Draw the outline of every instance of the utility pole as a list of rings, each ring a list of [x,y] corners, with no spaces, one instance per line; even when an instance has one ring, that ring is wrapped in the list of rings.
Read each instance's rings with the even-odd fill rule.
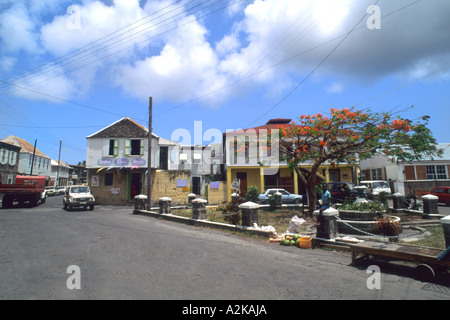
[[[147,160],[148,165],[147,186],[147,199],[148,209],[149,211],[151,207],[152,193],[152,175],[151,168],[152,140],[152,97],[150,97],[149,100],[149,117],[148,148],[148,162]]]
[[[33,154],[32,159],[31,165],[30,176],[34,175],[33,174],[33,170],[34,164],[35,155],[36,151],[37,139],[35,141]]]
[[[60,166],[61,150],[62,140],[60,139],[59,156],[58,161],[57,174],[55,184],[55,186],[59,187],[59,178]]]

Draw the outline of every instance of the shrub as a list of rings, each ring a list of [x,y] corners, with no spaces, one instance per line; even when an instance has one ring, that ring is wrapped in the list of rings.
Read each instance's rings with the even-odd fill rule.
[[[254,203],[258,202],[259,192],[257,187],[253,185],[248,187],[246,197],[245,197],[247,201],[256,202]]]
[[[382,204],[381,202],[377,201],[371,201],[373,202],[345,203],[339,208],[343,210],[357,211],[374,213],[386,211],[387,207]]]
[[[392,241],[399,240],[396,238],[400,234],[401,228],[399,222],[395,221],[388,217],[384,218],[382,218],[377,221],[376,226],[376,230],[377,234],[383,235],[391,237],[390,240]]]
[[[225,221],[226,222],[230,224],[238,225],[240,221],[241,216],[240,213],[239,205],[243,203],[245,201],[244,199],[240,197],[234,200],[233,200],[218,208],[218,210],[222,211],[223,217]]]

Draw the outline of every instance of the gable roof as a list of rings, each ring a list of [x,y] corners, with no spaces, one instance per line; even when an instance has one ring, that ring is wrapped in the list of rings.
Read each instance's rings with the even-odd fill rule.
[[[21,153],[26,153],[33,154],[34,149],[34,145],[23,139],[13,135],[8,136],[8,137],[1,139],[1,141],[21,148]],[[50,159],[50,157],[49,157],[42,152],[36,148],[35,153],[38,156]]]
[[[87,137],[88,139],[91,138],[144,138],[148,137],[148,129],[127,117],[125,117]]]

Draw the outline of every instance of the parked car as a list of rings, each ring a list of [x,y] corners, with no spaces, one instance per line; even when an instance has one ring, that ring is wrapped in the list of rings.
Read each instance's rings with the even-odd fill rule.
[[[366,192],[369,198],[373,198],[377,196],[378,196],[379,193],[384,192],[390,194],[391,194],[391,190],[387,181],[377,180],[368,180],[364,181],[361,181],[361,185],[366,186],[367,188],[365,192]]]
[[[349,201],[355,200],[359,197],[358,192],[354,189],[354,185],[353,183],[341,182],[329,182],[331,183],[327,183],[327,188],[331,194],[332,198],[332,202],[343,202],[347,200],[351,200]]]
[[[49,187],[45,187],[46,195],[49,196],[53,196],[57,194],[56,188],[51,186]]]
[[[65,186],[60,186],[56,188],[58,194],[61,195],[65,194],[66,188]]]
[[[300,204],[302,201],[302,197],[301,195],[293,194],[290,193],[284,189],[267,189],[265,193],[261,194],[260,194],[258,198],[260,202],[265,203],[269,202],[268,201],[275,193],[280,192],[282,195],[282,203],[285,204],[293,203],[296,204]]]
[[[84,185],[76,185],[72,186],[66,187],[66,191],[63,200],[64,209],[72,210],[74,208],[78,208],[82,207],[85,209],[90,208],[88,209],[93,210],[95,205],[95,198],[91,193],[89,187]]]
[[[445,203],[446,205],[450,205],[450,187],[448,186],[439,186],[441,187],[437,187],[433,188],[431,192],[426,194],[430,194],[438,197],[438,202],[441,203]]]

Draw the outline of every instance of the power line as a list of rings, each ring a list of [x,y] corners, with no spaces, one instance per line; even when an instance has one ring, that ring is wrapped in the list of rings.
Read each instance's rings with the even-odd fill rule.
[[[65,61],[71,59],[65,57],[76,56],[85,52],[87,52],[88,47],[94,48],[100,44],[102,40],[109,38],[109,37],[138,23],[145,20],[150,17],[172,6],[174,4],[171,4],[157,11],[150,14],[145,17],[134,22],[107,35],[100,38],[90,43],[68,53],[64,55],[54,59],[32,69],[13,76],[7,79],[4,79],[5,82],[10,82],[16,79],[24,78],[30,76],[30,71],[37,70],[43,70],[44,67],[49,66],[59,61]],[[119,35],[119,36],[129,32],[138,27],[135,27]],[[173,11],[184,6],[184,4],[170,11],[169,12]],[[104,43],[108,43],[111,39],[104,42]],[[194,2],[196,0],[193,0],[188,3]],[[152,19],[146,23],[153,21]],[[160,16],[168,14],[166,13]],[[95,46],[90,47],[95,44]],[[143,24],[138,26],[142,26]],[[22,75],[22,77],[18,77]],[[37,72],[32,73],[38,73]],[[117,37],[117,36],[112,39]]]
[[[199,100],[203,99],[208,96],[215,94],[219,91],[224,89],[238,84],[245,80],[252,78],[257,75],[261,73],[269,70],[288,62],[293,60],[303,55],[311,52],[322,47],[331,43],[341,38],[348,36],[349,32],[345,34],[342,34],[320,44],[305,50],[287,58],[278,62],[273,63],[273,64],[258,70],[250,74],[248,73],[240,78],[233,81],[219,88],[214,90],[192,99],[188,101],[167,109],[157,114],[156,117],[164,114]],[[391,16],[411,6],[416,4],[422,0],[418,0],[414,2],[404,6],[381,17],[380,19],[382,20]],[[364,25],[354,29],[353,32],[367,27]],[[280,105],[285,99],[279,103]],[[263,115],[261,118],[265,115],[272,110]],[[292,91],[289,95],[293,93]],[[292,90],[295,91],[296,89]]]
[[[116,41],[92,52],[85,50],[78,54],[71,58],[62,61],[68,60],[68,62],[64,64],[60,64],[48,69],[44,72],[36,73],[26,77],[23,81],[33,79],[56,70],[73,64],[77,62],[87,61],[79,66],[56,75],[42,80],[37,83],[43,82],[74,71],[80,69],[97,62],[102,61],[121,52],[142,44],[162,35],[175,30],[203,18],[222,10],[230,6],[245,0],[239,0],[209,12],[200,17],[198,17],[187,22],[176,26],[133,44],[124,48],[118,49],[117,51],[98,57],[95,56],[96,54],[106,52],[106,49],[116,48],[119,45],[129,42],[135,38],[141,37],[140,33],[164,22],[170,21],[154,30],[160,29],[177,21],[172,22],[173,19],[178,16],[187,14],[192,15],[197,13],[205,9],[216,5],[226,0],[219,0],[207,6],[202,7],[193,12],[188,11],[198,7],[212,0],[207,0],[197,4],[191,8],[189,8],[187,12],[178,13],[156,24],[141,30],[122,39]],[[120,35],[106,41],[106,43],[119,37]],[[12,83],[7,81],[0,81],[7,84]],[[88,50],[100,46],[98,44]],[[92,57],[95,59],[89,61],[87,59]],[[157,17],[159,18],[166,14],[164,14]],[[120,34],[122,35],[130,31]],[[136,27],[131,30],[138,28]]]

